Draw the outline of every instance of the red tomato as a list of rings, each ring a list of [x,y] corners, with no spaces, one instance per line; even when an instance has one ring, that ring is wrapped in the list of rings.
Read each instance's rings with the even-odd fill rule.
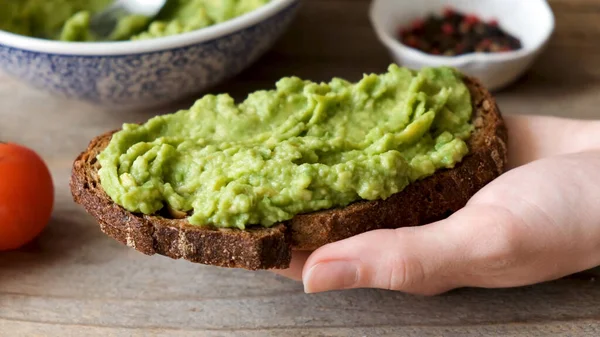
[[[51,175],[44,161],[32,150],[16,144],[6,143],[0,143],[0,251],[16,249],[31,241],[40,234],[49,221],[52,211],[54,200],[54,188]]]

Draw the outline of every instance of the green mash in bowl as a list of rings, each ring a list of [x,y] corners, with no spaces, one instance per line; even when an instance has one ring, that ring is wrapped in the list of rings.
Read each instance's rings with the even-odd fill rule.
[[[237,103],[227,94],[203,96],[190,109],[152,118],[144,124],[125,124],[98,156],[101,167],[99,174],[102,187],[113,201],[134,213],[153,214],[165,207],[188,214],[190,224],[244,229],[251,225],[271,226],[290,219],[297,214],[344,206],[359,200],[385,199],[402,190],[412,182],[431,175],[439,169],[452,168],[469,152],[466,142],[473,130],[470,92],[458,72],[450,68],[425,68],[417,72],[391,64],[386,73],[366,75],[355,84],[336,77],[328,83],[317,83],[294,77],[280,78],[274,89],[252,92],[243,102]]]
[[[47,39],[67,41],[98,41],[97,37],[93,36],[89,29],[90,18],[93,13],[100,11],[112,4],[115,0],[0,0],[0,29],[22,35]],[[110,41],[148,39],[179,34],[199,29],[229,20],[254,10],[268,3],[271,0],[168,0],[165,6],[157,16],[153,18],[136,15],[122,17],[108,39]]]

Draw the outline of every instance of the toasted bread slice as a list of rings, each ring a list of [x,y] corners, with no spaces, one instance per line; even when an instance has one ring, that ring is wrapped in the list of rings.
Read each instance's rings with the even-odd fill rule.
[[[298,215],[286,223],[269,228],[257,227],[245,230],[216,228],[208,226],[193,226],[184,219],[176,219],[168,215],[151,215],[133,214],[113,202],[101,187],[98,174],[99,164],[95,157],[109,144],[113,131],[93,139],[85,152],[78,156],[74,163],[70,184],[74,200],[85,208],[98,222],[102,231],[117,240],[145,254],[160,254],[176,259],[183,258],[193,262],[224,267],[252,269],[283,269],[289,266],[293,249],[312,250],[323,245],[375,229],[423,225],[444,218],[463,207],[478,190],[504,172],[507,159],[507,131],[494,98],[477,80],[465,77],[465,81],[471,93],[475,131],[468,141],[470,153],[452,169],[439,171],[429,177],[411,184],[400,192],[385,200],[356,202],[346,207]]]

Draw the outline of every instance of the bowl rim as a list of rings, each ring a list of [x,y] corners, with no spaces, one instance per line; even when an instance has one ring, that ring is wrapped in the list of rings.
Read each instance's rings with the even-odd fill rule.
[[[386,0],[372,0],[370,5],[369,16],[372,25],[379,39],[387,48],[403,55],[415,58],[419,58],[421,62],[436,65],[445,65],[455,67],[463,67],[473,63],[490,62],[497,63],[511,61],[523,58],[535,53],[544,47],[554,33],[555,27],[555,16],[550,6],[546,0],[538,0],[538,2],[548,14],[550,19],[550,24],[549,28],[543,37],[532,46],[514,51],[499,53],[472,53],[455,56],[432,55],[410,47],[402,43],[388,33],[383,27],[375,11],[377,5]]]
[[[94,42],[69,42],[44,39],[26,36],[0,30],[0,45],[24,50],[58,55],[95,56],[115,56],[148,53],[179,48],[214,40],[257,24],[295,5],[299,0],[272,0],[265,5],[250,12],[226,21],[193,31],[175,35],[144,40],[134,41]]]

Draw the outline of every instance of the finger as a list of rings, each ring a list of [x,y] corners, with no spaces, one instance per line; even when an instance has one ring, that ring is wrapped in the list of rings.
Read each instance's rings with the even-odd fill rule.
[[[462,250],[453,242],[449,241],[448,229],[441,222],[421,227],[380,230],[369,232],[341,241],[327,245],[314,252],[305,265],[303,276],[305,291],[309,293],[340,289],[361,288],[381,288],[423,294],[435,294],[447,290],[450,286],[448,280],[455,264],[462,260]]]
[[[309,251],[294,251],[293,253],[291,262],[289,268],[285,269],[275,269],[269,270],[272,272],[279,275],[298,281],[302,281],[302,270],[306,261],[312,252]]]
[[[509,156],[508,165],[511,169],[547,157],[593,149],[600,148],[600,138],[596,136],[600,128],[600,121],[579,120],[546,116],[516,116],[506,115],[504,118],[509,134],[508,152]]]
[[[568,135],[564,131],[570,127],[575,121],[568,119],[554,117],[538,116],[509,116],[504,118],[509,134],[508,164],[509,168],[515,168],[545,157],[556,155],[569,150],[565,146],[571,142],[565,142],[563,138]],[[527,144],[527,146],[522,146],[522,144]]]
[[[427,226],[373,231],[321,247],[310,256],[303,270],[303,279],[306,293],[343,289],[358,288],[376,288],[396,290],[412,293],[428,295],[438,294],[455,288],[480,282],[478,269],[485,269],[488,262],[495,259],[500,268],[511,256],[512,249],[518,245],[518,240],[514,244],[509,241],[511,237],[501,230],[515,228],[508,223],[514,222],[509,214],[494,208],[487,209],[483,206],[472,206],[463,209],[447,219]]]

